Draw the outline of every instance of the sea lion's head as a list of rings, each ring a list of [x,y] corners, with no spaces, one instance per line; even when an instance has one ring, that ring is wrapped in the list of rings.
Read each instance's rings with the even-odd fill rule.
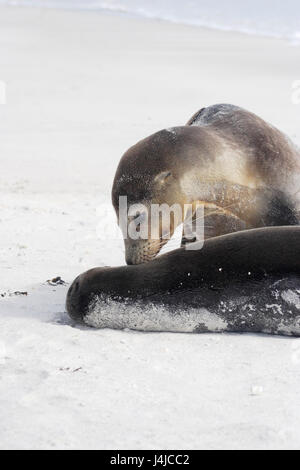
[[[200,148],[204,149],[204,157],[212,151],[203,136],[206,132],[196,128],[184,126],[163,130],[139,142],[128,150],[123,156],[119,164],[114,180],[112,192],[112,200],[124,238],[127,264],[138,264],[152,260],[159,252],[162,247],[172,236],[177,226],[183,222],[184,214],[184,205],[192,201],[192,187],[189,195],[181,183],[186,174],[190,174],[195,166],[195,159],[197,155],[198,168],[201,163]],[[199,132],[201,142],[205,144],[200,146],[199,139]]]

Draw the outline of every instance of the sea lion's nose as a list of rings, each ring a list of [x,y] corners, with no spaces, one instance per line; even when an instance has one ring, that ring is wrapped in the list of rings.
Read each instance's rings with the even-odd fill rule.
[[[134,261],[135,256],[134,254],[134,250],[130,247],[127,246],[125,252],[125,257],[126,263],[127,265],[131,265],[135,264]]]
[[[131,240],[127,240],[125,244],[125,254],[126,264],[128,265],[132,265],[139,264],[139,252],[140,252],[139,248],[138,243],[135,242]]]
[[[126,249],[125,260],[126,258],[126,264],[129,265],[133,265],[140,264],[142,261],[140,259],[138,248],[136,247],[137,248],[132,248]]]

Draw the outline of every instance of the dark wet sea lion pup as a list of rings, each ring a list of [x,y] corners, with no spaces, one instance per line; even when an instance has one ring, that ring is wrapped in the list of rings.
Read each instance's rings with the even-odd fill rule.
[[[128,205],[140,203],[149,209],[152,204],[180,205],[201,203],[205,205],[206,217],[205,239],[240,230],[267,226],[298,225],[300,221],[300,150],[281,132],[254,114],[236,106],[220,104],[208,107],[195,114],[185,126],[162,130],[139,142],[128,150],[121,159],[114,180],[112,192],[112,199],[115,210],[119,216],[119,196],[128,196]],[[160,238],[149,238],[142,240],[133,240],[129,237],[125,240],[126,260],[128,264],[136,264],[148,261],[155,257],[165,242],[161,239],[163,227],[159,227]],[[170,229],[171,236],[175,228],[175,221]],[[150,225],[151,217],[145,222]]]
[[[126,328],[147,331],[201,332],[220,332],[224,331],[241,332],[258,332],[300,336],[300,226],[255,229],[238,232],[206,240],[203,250],[189,251],[182,248],[157,258],[151,262],[138,265],[113,268],[96,268],[80,275],[70,287],[67,298],[67,310],[72,319],[94,327],[122,329]]]

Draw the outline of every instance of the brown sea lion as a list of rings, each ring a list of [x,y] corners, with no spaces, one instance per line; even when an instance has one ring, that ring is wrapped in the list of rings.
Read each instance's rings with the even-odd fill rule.
[[[254,114],[236,106],[224,104],[204,108],[193,116],[186,125],[162,130],[142,140],[128,150],[121,159],[115,175],[112,192],[112,200],[117,216],[120,216],[119,200],[120,196],[127,196],[128,206],[136,204],[141,205],[151,214],[151,206],[155,204],[180,205],[184,217],[184,205],[191,204],[193,208],[200,203],[205,207],[205,239],[235,231],[266,226],[298,225],[300,221],[300,151],[284,134]],[[127,264],[139,264],[153,259],[168,240],[163,238],[166,233],[172,235],[175,229],[183,220],[173,215],[169,227],[164,227],[163,223],[158,222],[159,237],[153,238],[148,229],[148,236],[138,239],[133,239],[124,233]],[[143,210],[129,216],[129,222],[135,222],[139,229],[149,228],[152,222],[151,215],[143,218]]]

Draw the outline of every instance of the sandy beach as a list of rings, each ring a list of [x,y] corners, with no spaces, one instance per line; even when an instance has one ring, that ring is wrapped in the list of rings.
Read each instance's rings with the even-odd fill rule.
[[[147,334],[125,331],[95,330],[75,327],[66,315],[64,303],[68,285],[80,272],[95,266],[125,264],[122,240],[99,239],[99,205],[110,202],[111,185],[118,161],[126,149],[144,137],[162,128],[185,124],[198,109],[214,103],[232,103],[253,111],[288,134],[296,143],[300,144],[300,106],[292,102],[292,85],[300,76],[300,47],[293,46],[286,41],[149,20],[90,12],[11,7],[0,7],[0,80],[6,83],[6,104],[0,105],[0,209],[1,244],[0,251],[0,372],[1,376],[0,449],[47,449],[139,449],[300,448],[300,340],[260,335],[232,335]],[[66,284],[56,286],[46,281],[60,275]]]

